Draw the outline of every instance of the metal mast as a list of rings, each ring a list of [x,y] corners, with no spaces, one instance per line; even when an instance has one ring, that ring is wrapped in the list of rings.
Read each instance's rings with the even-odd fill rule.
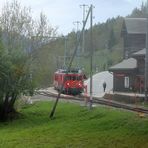
[[[92,78],[93,74],[93,45],[92,32],[93,18],[93,5],[91,5],[90,8],[90,49],[91,47],[90,52],[90,102],[89,106],[91,110],[92,106],[92,100],[93,102],[92,98],[93,100],[92,92],[93,80],[93,76]]]
[[[83,30],[83,34],[82,45],[82,53],[86,52],[85,51],[85,30]],[[85,8],[89,6],[84,4],[79,6],[83,8],[83,25],[84,27],[85,19],[85,15],[86,9]]]
[[[148,87],[148,0],[147,1],[147,15],[146,13],[147,18],[147,22],[146,25],[147,23],[146,27],[146,31],[147,29],[146,34],[146,48],[145,61],[145,101],[148,101],[147,95],[148,91],[147,93],[148,89],[147,91]]]
[[[64,56],[64,68],[66,68],[67,55],[67,36],[64,37],[65,43]]]
[[[76,35],[76,43],[77,45],[79,41],[79,25],[82,23],[80,21],[77,21],[73,22],[74,26],[75,24],[77,29],[76,32],[77,32]],[[77,61],[77,65],[79,68],[80,64],[79,66],[80,62],[79,60],[81,59],[79,59],[80,53],[80,46],[78,45],[78,47],[76,55],[78,59]]]

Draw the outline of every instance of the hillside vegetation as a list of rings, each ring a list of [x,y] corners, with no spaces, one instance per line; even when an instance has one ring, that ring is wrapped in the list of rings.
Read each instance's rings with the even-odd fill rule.
[[[93,29],[93,38],[94,58],[93,71],[94,73],[100,71],[107,70],[110,66],[115,64],[119,62],[123,59],[122,54],[123,56],[123,40],[121,37],[121,31],[122,25],[124,18],[120,16],[117,17],[108,19],[107,22],[94,24]],[[68,65],[70,57],[72,54],[75,48],[76,44],[76,38],[77,32],[72,32],[67,35],[66,40],[61,36],[61,37],[50,42],[50,43],[39,50],[38,49],[36,55],[37,59],[35,61],[35,67],[37,68],[35,74],[35,79],[37,80],[38,84],[38,85],[43,87],[51,85],[53,80],[53,75],[54,71],[58,68],[62,68],[64,66],[64,55],[68,56],[69,57],[65,59],[66,67]],[[73,67],[78,67],[83,68],[84,72],[89,76],[89,62],[89,54],[90,50],[91,50],[89,46],[90,35],[90,30],[86,28],[85,33],[85,53],[81,53],[81,46],[79,52],[76,56],[73,63]],[[146,8],[144,4],[142,4],[140,9],[136,8],[135,8],[131,14],[126,17],[145,17],[146,15]]]
[[[46,16],[42,13],[40,13],[39,20],[35,20],[32,18],[31,11],[29,8],[24,7],[23,11],[21,11],[21,5],[16,1],[8,3],[9,5],[4,6],[3,10],[0,14],[0,41],[6,50],[16,52],[15,49],[23,50],[28,56],[27,62],[30,63],[30,71],[31,79],[34,85],[39,88],[42,87],[47,87],[53,84],[53,75],[56,69],[60,68],[67,67],[77,43],[77,34],[80,34],[80,31],[76,32],[72,31],[65,37],[57,34],[57,28],[53,28],[50,24]],[[81,42],[77,53],[73,63],[72,62],[72,67],[82,68],[88,77],[90,72],[90,51],[93,50],[94,51],[93,62],[93,73],[101,71],[106,70],[111,66],[121,61],[123,53],[123,40],[121,37],[121,32],[122,24],[125,18],[119,16],[115,18],[109,18],[106,22],[102,23],[99,22],[93,25],[93,38],[92,36],[93,44],[93,49],[91,49],[90,44],[90,29],[85,29],[85,52],[82,52],[82,42]],[[140,9],[135,8],[132,13],[128,17],[145,17],[146,12],[146,8],[143,3]],[[22,22],[23,26],[16,22]],[[22,17],[23,14],[26,17]],[[53,38],[56,36],[58,38]],[[4,19],[9,18],[11,19]]]
[[[101,71],[105,70],[112,65],[122,60],[122,52],[123,44],[120,35],[123,19],[123,17],[118,17],[116,18],[108,19],[106,23],[101,23],[103,24],[98,23],[93,26],[93,37],[94,55],[94,59],[93,70],[95,74],[96,70]],[[36,68],[37,66],[36,73],[37,79],[40,80],[39,84],[46,86],[52,83],[53,74],[56,69],[58,68],[62,68],[64,66],[64,55],[68,56],[65,61],[66,65],[66,67],[67,66],[69,62],[75,48],[76,44],[76,32],[72,32],[68,34],[67,38],[66,47],[67,47],[65,51],[65,39],[63,38],[62,37],[56,40],[52,41],[47,45],[37,51],[35,60],[34,62]],[[85,30],[85,43],[86,41],[85,48],[85,53],[81,53],[81,46],[80,48],[80,52],[76,56],[73,63],[73,67],[78,67],[83,68],[85,73],[89,76],[89,62],[89,53],[91,49],[89,49],[89,45],[90,35],[89,30]]]

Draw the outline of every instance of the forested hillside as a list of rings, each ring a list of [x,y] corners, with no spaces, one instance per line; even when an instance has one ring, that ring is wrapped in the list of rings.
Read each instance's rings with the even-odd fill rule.
[[[37,87],[46,87],[52,84],[54,71],[58,68],[66,67],[67,66],[75,48],[77,41],[77,32],[71,31],[66,37],[59,35],[57,39],[52,37],[57,36],[56,28],[48,30],[48,22],[46,16],[41,13],[39,22],[33,22],[31,16],[28,17],[28,23],[30,20],[30,25],[24,25],[25,29],[20,32],[21,25],[12,27],[8,33],[2,27],[7,26],[2,20],[1,23],[3,43],[7,49],[12,47],[8,46],[10,45],[14,47],[19,46],[25,49],[30,55],[31,65],[31,75],[33,81]],[[121,16],[114,18],[109,18],[106,22],[102,23],[97,23],[93,25],[93,48],[94,52],[93,65],[93,73],[97,72],[107,70],[110,66],[115,64],[122,60],[123,44],[123,40],[121,37],[121,31],[122,25],[124,18]],[[73,67],[77,67],[82,68],[89,78],[89,69],[90,61],[89,57],[90,47],[90,30],[86,28],[85,33],[85,52],[82,52],[82,46],[81,48],[82,42],[79,48],[73,63]],[[126,17],[145,17],[146,12],[146,8],[144,4],[142,4],[140,9],[135,8],[132,13]],[[26,29],[28,29],[28,36],[24,35]],[[4,15],[1,13],[1,21],[2,19]],[[12,34],[12,31],[15,32],[18,34]],[[78,35],[81,34],[79,30]],[[38,24],[35,27],[34,24]],[[14,29],[18,27],[18,30]],[[13,45],[10,44],[12,41]],[[7,35],[10,33],[9,37]],[[51,36],[52,38],[47,38]],[[13,23],[13,19],[11,23]],[[7,10],[7,8],[4,9]],[[17,33],[19,31],[20,33]]]
[[[122,25],[124,18],[121,16],[119,16],[115,18],[109,18],[106,22],[102,23],[99,23],[99,19],[97,24],[94,24],[93,29],[93,48],[94,46],[93,71],[94,73],[100,71],[107,70],[110,66],[115,64],[122,60],[123,44],[123,40],[121,37],[121,31]],[[46,86],[53,83],[52,82],[53,74],[56,69],[59,68],[67,66],[69,62],[69,60],[75,48],[76,44],[77,32],[72,31],[68,34],[65,39],[63,36],[52,41],[47,45],[37,51],[35,63],[35,67],[37,67],[35,75],[37,81],[40,86]],[[90,34],[90,30],[86,28],[85,33],[85,51],[86,52],[82,53],[81,44],[78,50],[77,54],[73,63],[73,66],[82,68],[87,75],[89,76],[89,51],[91,50],[89,46]],[[146,5],[142,4],[140,9],[136,8],[133,10],[131,14],[126,17],[145,17],[146,15]],[[80,32],[78,32],[79,36]]]
[[[104,23],[99,23],[94,25],[93,28],[93,35],[94,57],[94,64],[93,71],[100,71],[105,70],[110,66],[118,62],[122,59],[122,40],[120,36],[121,28],[123,20],[123,17],[118,16],[120,17],[109,19]],[[61,68],[66,65],[67,66],[75,48],[76,44],[76,38],[77,34],[76,32],[72,32],[67,35],[66,39],[63,37],[58,38],[52,41],[47,45],[37,50],[36,57],[34,63],[36,68],[37,68],[35,73],[38,83],[43,85],[45,84],[49,85],[48,84],[52,83],[53,73],[57,68]],[[79,51],[76,56],[73,63],[73,67],[78,67],[83,68],[85,73],[89,74],[89,50],[90,30],[88,29],[89,30],[85,30],[85,51],[83,54],[81,51],[81,46],[79,47]],[[66,55],[65,62],[64,59],[64,55]]]
[[[115,64],[122,60],[123,44],[123,40],[121,37],[121,31],[122,25],[124,18],[120,16],[119,16],[115,18],[110,18],[104,23],[99,23],[99,19],[97,24],[94,24],[93,29],[93,48],[94,46],[93,71],[94,73],[100,71],[107,70],[110,66]],[[58,68],[65,67],[68,63],[71,56],[75,48],[76,44],[77,32],[72,31],[74,32],[69,33],[65,38],[62,36],[56,39],[51,41],[49,44],[38,50],[37,49],[36,57],[34,63],[37,68],[35,73],[35,77],[40,87],[41,86],[46,86],[52,84],[52,80],[54,71]],[[80,52],[82,51],[81,46],[80,46],[74,61],[73,64],[74,67],[79,67],[83,69],[85,73],[89,76],[89,51],[91,50],[89,47],[90,34],[90,30],[86,28],[85,33],[85,51],[84,53]],[[146,15],[146,5],[142,4],[140,9],[136,8],[133,10],[131,14],[126,17],[145,17]],[[77,33],[80,34],[80,32]]]

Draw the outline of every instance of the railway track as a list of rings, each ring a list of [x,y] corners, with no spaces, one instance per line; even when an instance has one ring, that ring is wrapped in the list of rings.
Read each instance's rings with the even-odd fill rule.
[[[124,104],[109,100],[104,100],[106,99],[94,97],[93,99],[93,103],[98,104],[109,106],[117,108],[119,108],[127,110],[136,112],[141,113],[147,114],[148,116],[148,109],[146,108],[139,107],[135,107],[131,105]],[[88,97],[84,96],[75,96],[65,95],[61,94],[61,98],[59,99],[73,100],[80,101],[84,101],[84,98],[90,98],[87,96]],[[56,99],[57,95],[57,94],[49,92],[43,91],[37,91],[36,93],[40,95],[42,95],[50,97],[55,97]]]

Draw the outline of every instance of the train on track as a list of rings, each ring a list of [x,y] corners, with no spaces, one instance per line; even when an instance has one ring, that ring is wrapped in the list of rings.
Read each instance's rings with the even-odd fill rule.
[[[77,95],[82,93],[84,89],[84,81],[86,78],[85,74],[83,74],[81,70],[71,70],[67,71],[67,70],[60,69],[58,70],[54,73],[54,80],[53,84],[55,89],[62,92],[62,93],[67,94]]]

